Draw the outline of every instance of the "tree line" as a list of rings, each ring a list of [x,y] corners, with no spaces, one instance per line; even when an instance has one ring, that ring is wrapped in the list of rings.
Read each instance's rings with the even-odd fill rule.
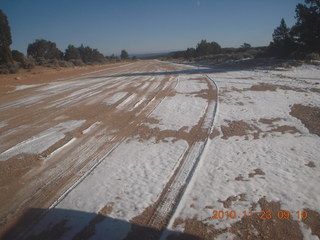
[[[273,40],[270,44],[267,51],[266,55],[274,56],[282,58],[284,57],[301,58],[318,58],[320,61],[319,53],[320,55],[320,0],[305,0],[305,4],[300,3],[296,6],[295,13],[296,23],[290,29],[287,25],[284,19],[282,18],[278,27],[274,31],[273,36]]]
[[[27,69],[31,69],[36,65],[40,65],[48,67],[59,67],[78,66],[108,62],[115,62],[129,59],[129,53],[125,50],[121,51],[120,57],[113,55],[109,56],[105,56],[99,51],[88,46],[81,45],[80,48],[70,44],[64,52],[61,51],[54,42],[43,39],[38,39],[28,45],[27,52],[27,56],[16,50],[11,51],[10,46],[12,43],[11,31],[7,17],[0,8],[0,73],[16,73],[20,67]]]
[[[315,59],[320,60],[320,0],[305,0],[305,4],[299,3],[296,7],[295,12],[296,24],[290,28],[286,25],[285,20],[281,19],[280,24],[274,31],[272,35],[272,42],[266,47],[252,48],[250,44],[245,43],[239,48],[221,48],[219,44],[215,42],[209,42],[203,40],[197,44],[196,48],[188,48],[187,50],[174,52],[169,55],[169,58],[180,58],[189,59],[198,58],[202,59],[203,57],[210,56],[214,57],[220,54],[220,58],[225,58],[226,55],[237,60],[238,59],[249,57],[272,57],[283,58],[306,59]]]
[[[173,53],[172,56],[174,58],[185,58],[189,59],[192,58],[201,57],[209,55],[212,55],[220,53],[222,48],[221,47],[219,44],[213,41],[214,42],[207,42],[207,40],[200,40],[202,41],[197,44],[196,48],[189,48],[185,51],[178,51]]]

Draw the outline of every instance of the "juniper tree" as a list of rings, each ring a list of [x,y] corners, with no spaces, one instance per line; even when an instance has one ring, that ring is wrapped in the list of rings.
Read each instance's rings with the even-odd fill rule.
[[[7,17],[0,8],[0,62],[3,63],[12,63],[13,61],[11,53],[10,46],[12,43],[11,31]]]

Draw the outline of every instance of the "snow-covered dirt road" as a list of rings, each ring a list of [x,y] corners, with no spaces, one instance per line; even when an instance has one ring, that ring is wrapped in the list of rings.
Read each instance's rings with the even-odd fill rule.
[[[195,76],[181,74],[189,68],[154,61],[142,61],[87,75],[80,78],[28,86],[21,86],[1,99],[1,152],[0,156],[2,189],[0,214],[3,225],[12,222],[23,214],[32,220],[41,215],[36,209],[52,208],[45,216],[46,221],[41,220],[41,225],[31,229],[31,238],[67,218],[72,230],[60,236],[67,240],[82,232],[88,223],[86,220],[80,221],[67,213],[59,218],[51,218],[57,208],[92,213],[99,213],[106,207],[112,207],[112,213],[107,216],[127,221],[143,219],[145,225],[161,229],[165,227],[195,168],[211,130],[213,121],[216,101],[216,89],[212,81],[202,75]],[[131,229],[129,224],[126,230],[122,228],[120,236],[125,237]],[[112,235],[115,231],[96,233],[105,236]],[[27,237],[25,230],[16,237]],[[111,229],[113,224],[108,224]]]
[[[320,179],[319,145],[320,68],[308,65],[289,69],[268,69],[222,72],[157,61],[138,61],[87,74],[77,78],[20,86],[0,97],[0,205],[1,233],[10,239],[216,239],[319,239],[320,190],[316,186]]]

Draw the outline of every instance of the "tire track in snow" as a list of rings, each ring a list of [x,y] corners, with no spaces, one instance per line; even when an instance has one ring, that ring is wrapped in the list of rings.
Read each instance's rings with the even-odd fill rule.
[[[185,192],[190,181],[194,174],[206,146],[210,133],[212,130],[215,117],[217,112],[218,102],[217,96],[215,100],[209,100],[209,101],[204,114],[201,120],[200,128],[208,127],[207,136],[204,141],[194,141],[181,159],[179,165],[165,187],[163,191],[155,204],[155,206],[152,211],[152,214],[148,221],[147,226],[152,229],[161,230],[166,229],[180,202],[184,193]],[[218,88],[214,80],[205,75],[207,83],[211,85],[212,89],[216,88],[216,93],[218,97]],[[135,236],[134,230],[130,233],[129,233],[126,239],[130,239]],[[159,236],[151,236],[158,238]]]
[[[93,161],[91,162],[96,162],[88,169],[83,169],[80,171],[85,173],[72,185],[67,188],[60,196],[57,200],[50,205],[49,209],[53,208],[66,197],[69,192],[70,192],[86,178],[95,168],[99,166],[102,162],[103,161],[127,138],[125,137],[120,137],[120,139],[114,140],[118,137],[116,136],[111,140],[116,142],[116,144],[110,148],[110,149],[101,159],[97,161]],[[156,94],[152,99],[148,101],[144,107],[144,111],[148,111],[147,108],[153,103],[153,99],[155,98],[163,92],[167,92],[171,90],[172,88],[172,84],[174,83],[168,84],[175,78],[169,78],[168,82],[165,85],[163,89],[159,89]],[[164,98],[163,96],[163,98],[158,101],[160,102],[158,102],[152,106],[147,115],[148,116],[152,113],[155,108],[161,103]],[[143,115],[143,111],[140,111],[139,114]]]
[[[195,164],[193,165],[188,177],[187,177],[185,186],[179,197],[180,198],[176,200],[176,203],[173,210],[172,209],[172,214],[168,223],[166,226],[165,230],[162,234],[160,240],[165,240],[167,237],[169,233],[169,228],[173,225],[176,218],[176,213],[178,213],[179,207],[179,206],[182,202],[183,195],[189,193],[187,192],[191,190],[189,188],[188,190],[189,183],[194,175],[194,174],[199,163],[202,159],[205,154],[206,148],[208,144],[209,139],[209,135],[208,136],[203,143],[203,145],[200,150],[199,154],[196,158]],[[211,125],[210,127],[209,134],[212,132],[218,111],[219,107],[219,88],[215,81],[207,75],[205,75],[208,80],[213,83],[216,89],[216,102],[214,108],[213,108]]]
[[[170,77],[162,78],[157,76],[156,80],[161,80],[160,87],[149,92],[147,88],[140,91],[142,96],[146,90],[147,97],[144,102],[137,106],[137,110],[134,109],[134,113],[137,113],[135,120],[130,122],[128,126],[120,132],[114,135],[113,139],[106,139],[102,136],[95,136],[98,138],[102,138],[101,141],[109,144],[103,147],[97,143],[98,139],[89,136],[96,135],[100,127],[91,131],[88,137],[76,139],[71,149],[59,149],[63,152],[58,152],[51,160],[47,162],[48,164],[32,170],[32,174],[29,174],[30,183],[26,184],[14,198],[18,200],[13,202],[15,203],[9,206],[3,216],[5,220],[9,216],[18,216],[24,209],[35,206],[43,205],[52,207],[56,204],[51,204],[61,195],[61,199],[78,184],[94,169],[99,165],[99,161],[103,161],[105,157],[117,147],[118,143],[126,139],[127,136],[126,129],[129,133],[149,114],[174,86],[175,80]],[[134,76],[125,76],[121,78],[121,83],[128,82],[130,86],[126,86],[126,89],[137,87],[131,84],[133,80],[138,79],[134,82],[144,81],[149,81],[149,76],[144,77]],[[60,166],[59,162],[62,162],[61,157],[65,158],[63,154],[68,153],[68,160],[63,160],[63,166]],[[76,98],[79,94],[81,89],[77,87],[73,93]],[[100,84],[100,79],[98,80],[92,80],[91,82]],[[154,66],[149,64],[147,70],[153,72],[150,68]],[[101,84],[102,89],[108,84]],[[91,83],[80,86],[84,88]],[[42,109],[35,108],[36,111],[41,111]],[[129,104],[134,105],[134,101]],[[119,112],[115,116],[123,113]],[[91,86],[96,90],[98,88]],[[86,88],[83,92],[87,92]],[[79,101],[76,102],[79,106]],[[94,97],[100,97],[95,95]],[[34,176],[38,176],[36,179]],[[72,186],[76,182],[74,186]]]

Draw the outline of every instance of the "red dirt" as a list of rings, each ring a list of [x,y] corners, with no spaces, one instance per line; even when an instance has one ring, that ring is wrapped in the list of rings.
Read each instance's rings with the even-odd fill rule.
[[[306,106],[299,104],[294,104],[291,108],[290,115],[299,119],[309,131],[311,133],[320,136],[320,120],[319,122],[320,116],[320,107]]]

